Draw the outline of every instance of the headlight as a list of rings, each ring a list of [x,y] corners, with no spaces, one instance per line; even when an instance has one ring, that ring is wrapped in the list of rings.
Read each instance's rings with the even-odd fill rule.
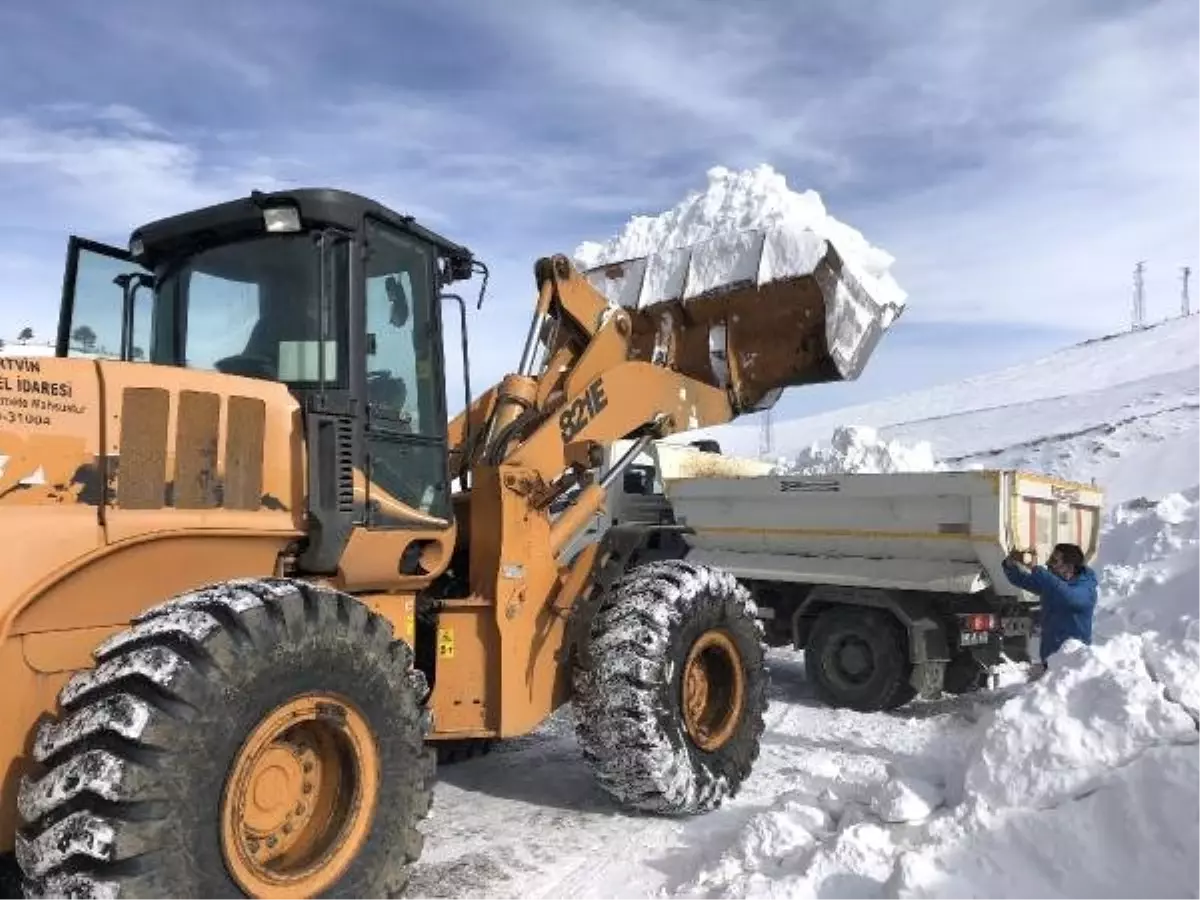
[[[301,230],[301,223],[298,209],[294,206],[277,206],[263,209],[263,215],[266,231],[276,233],[297,232]]]

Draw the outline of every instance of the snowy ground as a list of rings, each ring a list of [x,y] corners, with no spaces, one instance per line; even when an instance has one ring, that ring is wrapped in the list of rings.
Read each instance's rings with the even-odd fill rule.
[[[829,789],[842,798],[865,797],[887,776],[887,766],[910,761],[921,766],[950,758],[969,733],[977,704],[953,700],[926,704],[902,714],[875,716],[830,712],[811,698],[799,653],[781,652],[771,659],[773,690],[757,771],[736,800],[717,812],[682,823],[624,814],[600,791],[575,746],[569,708],[536,736],[496,748],[488,757],[443,768],[427,833],[426,848],[410,891],[414,896],[647,897],[676,894],[695,895],[696,878],[719,879],[721,855],[751,840],[785,850],[774,830],[789,827],[782,814]],[[760,863],[770,856],[771,846],[743,848]],[[862,894],[852,886],[849,896]]]
[[[799,652],[771,653],[773,688],[761,757],[741,795],[714,814],[679,822],[621,813],[596,786],[572,738],[569,708],[531,737],[500,746],[488,757],[442,768],[425,849],[411,888],[414,895],[447,897],[888,896],[1200,896],[1196,711],[1200,700],[1197,382],[1200,345],[1195,318],[1065,351],[1031,366],[778,428],[781,439],[807,467],[828,462],[831,449],[802,450],[845,424],[874,425],[898,446],[924,439],[951,467],[1013,465],[1102,482],[1111,505],[1101,550],[1102,592],[1096,647],[1065,650],[1040,682],[1029,686],[1016,670],[996,692],[912,704],[891,714],[866,715],[824,708],[811,697]],[[847,442],[842,454],[870,467],[886,458],[861,442]],[[920,468],[929,460],[919,448],[903,459]]]

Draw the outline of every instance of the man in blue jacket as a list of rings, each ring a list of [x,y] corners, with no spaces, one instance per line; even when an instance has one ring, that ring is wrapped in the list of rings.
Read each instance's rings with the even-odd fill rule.
[[[1094,572],[1086,566],[1084,554],[1078,545],[1063,543],[1055,546],[1045,566],[1024,567],[1021,551],[1014,551],[1002,563],[1004,574],[1013,585],[1038,596],[1041,601],[1041,624],[1040,655],[1043,669],[1048,657],[1058,650],[1068,639],[1074,638],[1086,644],[1091,644],[1093,618],[1097,597],[1097,582]]]

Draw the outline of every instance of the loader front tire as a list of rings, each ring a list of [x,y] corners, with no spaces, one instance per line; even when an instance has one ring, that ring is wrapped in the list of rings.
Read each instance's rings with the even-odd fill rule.
[[[61,717],[41,724],[32,747],[36,771],[19,786],[17,852],[27,896],[212,897],[253,896],[393,896],[402,891],[423,844],[417,825],[428,814],[435,771],[434,750],[427,747],[426,683],[405,643],[394,639],[389,622],[349,596],[290,579],[223,582],[176,598],[146,612],[95,650],[96,668],[77,673],[60,692]]]
[[[679,560],[664,560],[641,565],[623,576],[603,599],[592,621],[586,652],[577,660],[574,672],[574,701],[579,745],[605,791],[623,805],[641,811],[667,815],[688,815],[710,811],[737,794],[759,754],[769,676],[764,660],[763,630],[749,592],[729,573]]]

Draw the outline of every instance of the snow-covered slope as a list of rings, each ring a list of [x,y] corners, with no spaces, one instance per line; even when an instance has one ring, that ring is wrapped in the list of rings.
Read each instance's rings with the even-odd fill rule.
[[[1200,315],[1166,321],[1146,330],[1078,345],[1025,365],[923,391],[775,425],[775,444],[794,453],[816,442],[827,442],[836,428],[847,425],[872,426],[882,439],[904,443],[928,442],[939,459],[953,468],[1018,466],[1083,480],[1094,478],[1105,487],[1109,501],[1116,504],[1148,493],[1160,496],[1176,488],[1173,472],[1196,467],[1200,453],[1196,425],[1200,404]],[[751,454],[758,442],[757,428],[750,425],[713,429],[713,434],[732,452]]]

